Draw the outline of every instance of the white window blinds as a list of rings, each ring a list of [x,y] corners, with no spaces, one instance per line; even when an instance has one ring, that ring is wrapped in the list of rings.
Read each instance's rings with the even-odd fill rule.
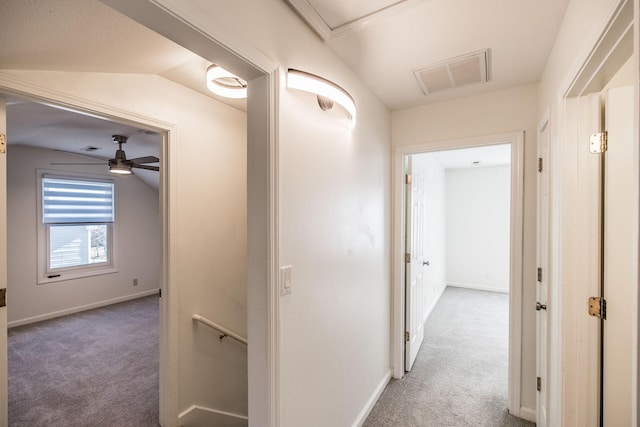
[[[93,223],[109,223],[114,222],[114,184],[110,182],[91,181],[50,177],[44,176],[42,180],[42,191],[43,223],[48,224]]]

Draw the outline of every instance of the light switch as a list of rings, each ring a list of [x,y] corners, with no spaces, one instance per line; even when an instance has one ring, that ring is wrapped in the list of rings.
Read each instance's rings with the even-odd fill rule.
[[[281,296],[289,295],[292,291],[292,265],[288,265],[280,268],[280,276]]]

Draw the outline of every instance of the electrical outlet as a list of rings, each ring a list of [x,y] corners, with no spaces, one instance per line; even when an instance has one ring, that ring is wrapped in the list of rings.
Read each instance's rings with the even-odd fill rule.
[[[133,286],[138,286],[138,279],[136,278],[137,279],[133,279]]]
[[[292,265],[288,265],[280,268],[280,275],[281,297],[292,293]]]

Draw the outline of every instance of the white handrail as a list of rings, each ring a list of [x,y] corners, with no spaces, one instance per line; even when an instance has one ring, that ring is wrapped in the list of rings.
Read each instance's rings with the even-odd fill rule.
[[[220,339],[227,337],[227,336],[245,345],[249,345],[248,344],[247,340],[241,336],[214,322],[198,314],[193,314],[192,319],[212,328],[222,333]]]

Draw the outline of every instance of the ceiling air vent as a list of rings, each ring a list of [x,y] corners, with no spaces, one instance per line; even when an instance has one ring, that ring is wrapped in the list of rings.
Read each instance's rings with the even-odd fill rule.
[[[488,82],[489,78],[488,65],[488,50],[482,50],[450,59],[446,61],[424,68],[413,71],[425,95],[429,95],[441,91],[457,88],[468,85]]]
[[[101,150],[101,147],[91,146],[86,146],[79,149],[82,151],[89,152],[98,151],[96,150]]]

